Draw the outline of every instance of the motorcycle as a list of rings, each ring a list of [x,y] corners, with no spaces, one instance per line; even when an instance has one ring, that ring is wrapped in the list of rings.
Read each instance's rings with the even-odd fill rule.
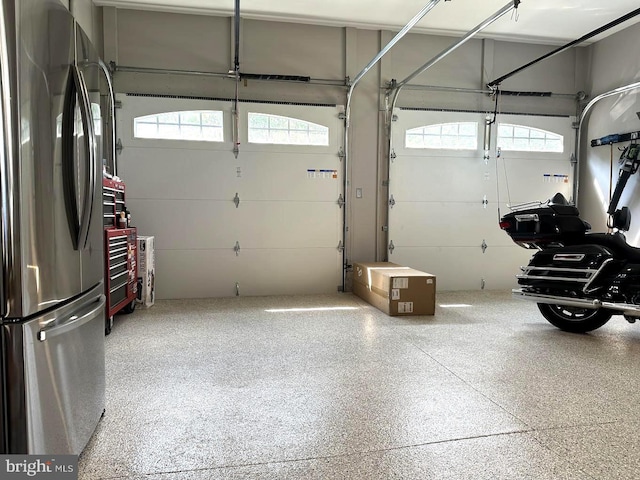
[[[589,332],[606,324],[614,314],[620,314],[632,324],[640,318],[640,249],[628,244],[623,233],[629,230],[631,219],[629,207],[617,208],[622,193],[630,176],[636,173],[640,164],[640,144],[631,144],[622,151],[618,180],[607,211],[609,233],[590,233],[591,226],[580,218],[578,209],[572,205],[559,193],[545,203],[520,205],[500,218],[500,226],[512,239],[515,243],[525,248],[537,250],[526,267],[521,267],[522,273],[516,276],[519,287],[511,292],[515,298],[536,302],[541,314],[553,325],[565,331],[577,333]]]

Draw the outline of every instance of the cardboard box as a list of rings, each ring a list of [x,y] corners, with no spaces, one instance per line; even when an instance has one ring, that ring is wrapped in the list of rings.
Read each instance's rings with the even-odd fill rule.
[[[137,240],[138,264],[138,302],[146,307],[150,307],[154,304],[155,296],[155,267],[154,240],[154,236],[138,236]]]
[[[364,300],[391,316],[402,315],[433,315],[435,311],[435,301],[436,279],[434,275],[416,270],[389,262],[378,262],[374,263],[355,263],[353,269],[353,292]]]

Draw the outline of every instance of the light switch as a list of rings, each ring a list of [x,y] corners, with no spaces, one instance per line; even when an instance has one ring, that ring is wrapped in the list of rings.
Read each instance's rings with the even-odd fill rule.
[[[362,188],[356,188],[356,198],[362,198],[363,196],[363,192]]]

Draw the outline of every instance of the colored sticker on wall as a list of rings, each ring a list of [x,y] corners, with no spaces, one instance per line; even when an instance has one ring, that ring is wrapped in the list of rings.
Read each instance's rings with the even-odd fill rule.
[[[307,169],[307,178],[320,179],[338,179],[338,170],[318,169]]]
[[[543,174],[543,182],[546,183],[569,183],[569,176],[565,174],[554,174],[547,173]]]

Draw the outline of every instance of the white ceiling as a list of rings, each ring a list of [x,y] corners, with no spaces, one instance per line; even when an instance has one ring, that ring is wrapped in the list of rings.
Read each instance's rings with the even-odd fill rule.
[[[522,0],[518,10],[518,19],[509,14],[498,20],[483,32],[484,37],[546,43],[563,43],[576,39],[593,30],[638,8],[638,0]],[[352,26],[364,28],[399,30],[427,4],[428,0],[306,0],[240,0],[241,18],[271,20],[335,26]],[[464,34],[510,2],[506,0],[441,0],[422,20],[416,27],[415,31],[453,35]],[[96,5],[227,16],[234,15],[235,0],[93,0]],[[624,23],[621,27],[611,30],[594,40],[600,39],[639,21],[640,15]]]

